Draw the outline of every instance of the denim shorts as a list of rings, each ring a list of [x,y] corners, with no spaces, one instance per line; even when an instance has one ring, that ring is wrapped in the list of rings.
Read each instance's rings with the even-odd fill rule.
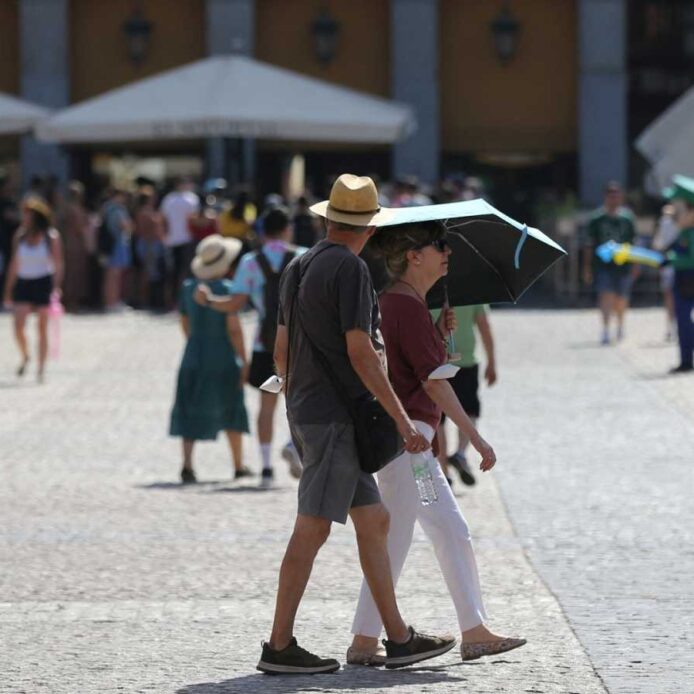
[[[610,292],[622,297],[628,297],[631,290],[632,281],[630,273],[626,272],[610,267],[601,267],[596,270],[594,280],[595,288],[598,293],[603,293]]]
[[[329,424],[290,424],[292,439],[302,462],[303,469],[298,488],[298,514],[319,517],[344,524],[351,508],[380,503],[381,499],[374,476],[362,471],[359,465],[353,424],[345,422],[333,422]]]

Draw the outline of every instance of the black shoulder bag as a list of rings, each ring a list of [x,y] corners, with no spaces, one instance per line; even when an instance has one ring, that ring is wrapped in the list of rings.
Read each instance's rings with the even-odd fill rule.
[[[318,349],[310,338],[302,323],[299,311],[294,312],[294,306],[302,279],[310,263],[323,249],[308,259],[303,268],[299,265],[298,278],[290,304],[289,321],[289,330],[291,335],[291,324],[295,315],[304,336],[311,348],[316,359],[321,365],[338,395],[342,400],[353,422],[358,456],[361,469],[365,472],[372,474],[380,470],[404,451],[404,443],[392,418],[374,396],[370,393],[361,398],[353,399],[348,396],[325,355]]]

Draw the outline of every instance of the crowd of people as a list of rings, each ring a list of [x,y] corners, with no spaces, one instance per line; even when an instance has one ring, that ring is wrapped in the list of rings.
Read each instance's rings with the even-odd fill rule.
[[[183,279],[190,275],[190,265],[196,246],[203,238],[216,233],[243,241],[242,254],[258,246],[261,220],[247,190],[240,189],[232,195],[220,179],[197,187],[191,179],[179,178],[165,194],[150,181],[141,180],[138,184],[109,186],[88,207],[83,184],[77,181],[70,182],[63,191],[54,180],[35,177],[28,191],[21,199],[14,195],[9,180],[0,180],[0,288],[4,289],[6,273],[11,260],[14,234],[21,229],[27,200],[41,200],[48,208],[51,225],[61,236],[65,269],[61,300],[69,311],[102,309],[108,312],[123,310],[127,306],[161,311],[173,309]],[[308,200],[299,197],[293,204],[292,223],[298,243],[309,246],[317,241],[317,229],[314,218],[307,213]],[[278,194],[266,197],[266,208],[284,205],[285,201]]]
[[[449,244],[444,223],[435,220],[389,226],[386,234],[373,222],[382,206],[398,207],[431,204],[413,180],[402,179],[380,196],[372,179],[344,174],[336,179],[328,200],[312,205],[307,196],[296,200],[291,210],[279,195],[268,195],[260,212],[245,189],[226,199],[222,181],[212,182],[199,194],[191,180],[181,179],[161,198],[149,181],[133,189],[110,187],[95,214],[85,207],[84,187],[71,182],[63,199],[48,182],[36,180],[25,196],[15,204],[4,183],[0,203],[3,300],[14,312],[15,337],[21,354],[17,374],[23,377],[31,357],[25,332],[28,313],[38,313],[37,378],[43,380],[48,347],[47,325],[51,304],[62,299],[74,311],[89,306],[96,279],[102,308],[109,313],[130,305],[164,312],[176,304],[186,342],[178,374],[168,433],[182,440],[181,483],[195,484],[194,444],[226,434],[235,480],[254,474],[244,462],[243,435],[250,431],[243,387],[248,383],[261,394],[256,431],[261,462],[261,487],[272,487],[274,418],[281,391],[285,394],[290,437],[281,447],[291,475],[298,479],[298,513],[280,571],[274,621],[269,639],[263,644],[258,669],[270,674],[335,672],[340,662],[301,649],[294,636],[294,620],[316,556],[329,534],[332,522],[353,521],[364,576],[346,661],[353,664],[398,668],[446,653],[457,644],[453,636],[425,636],[403,622],[394,592],[418,521],[429,538],[458,616],[463,661],[522,647],[526,640],[499,635],[488,627],[469,528],[452,493],[451,467],[468,486],[476,482],[467,447],[481,455],[480,472],[495,466],[496,454],[478,432],[480,367],[475,351],[478,335],[486,356],[484,379],[490,387],[497,379],[495,345],[486,305],[428,310],[427,293],[448,271]],[[669,289],[668,316],[676,319],[681,361],[674,373],[694,371],[694,180],[677,176],[655,240],[665,252],[663,287]],[[583,280],[595,284],[602,323],[601,343],[611,344],[613,319],[617,341],[624,337],[624,318],[637,266],[597,260],[595,250],[608,241],[629,245],[635,238],[634,224],[617,182],[606,185],[604,205],[588,221]],[[378,465],[377,482],[364,462],[358,403],[376,402],[394,425],[403,446]],[[450,185],[435,202],[471,199],[482,193],[474,178],[463,186]],[[258,327],[248,351],[238,313],[250,306],[258,313]],[[387,277],[377,298],[374,267],[359,256],[368,244],[370,258],[379,258]],[[445,434],[447,416],[459,434],[451,456]],[[454,334],[459,354],[447,354],[449,334]],[[452,362],[455,374],[436,375]],[[383,628],[387,636],[381,648],[378,639]]]

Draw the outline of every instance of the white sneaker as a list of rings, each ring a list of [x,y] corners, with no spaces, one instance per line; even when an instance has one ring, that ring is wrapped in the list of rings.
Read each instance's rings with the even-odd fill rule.
[[[261,477],[259,486],[263,489],[268,489],[272,487],[274,480],[274,472],[272,468],[263,469],[261,473]]]
[[[302,472],[302,466],[301,461],[294,445],[290,442],[283,447],[281,454],[282,458],[288,462],[290,475],[296,479],[300,479]]]

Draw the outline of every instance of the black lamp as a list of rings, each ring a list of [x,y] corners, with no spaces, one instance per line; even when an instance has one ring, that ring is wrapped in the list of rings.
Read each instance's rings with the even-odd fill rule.
[[[495,48],[498,56],[502,63],[507,63],[513,58],[516,52],[521,27],[520,23],[510,10],[509,2],[505,2],[500,12],[490,25]]]
[[[325,65],[329,64],[334,58],[336,54],[340,29],[338,21],[332,16],[327,8],[324,8],[318,16],[312,23],[311,30],[313,38],[315,54],[319,61]]]
[[[135,65],[140,65],[144,60],[146,56],[150,38],[153,28],[153,23],[145,18],[141,6],[137,5],[133,10],[130,16],[124,23],[122,28],[126,37],[129,57]]]

